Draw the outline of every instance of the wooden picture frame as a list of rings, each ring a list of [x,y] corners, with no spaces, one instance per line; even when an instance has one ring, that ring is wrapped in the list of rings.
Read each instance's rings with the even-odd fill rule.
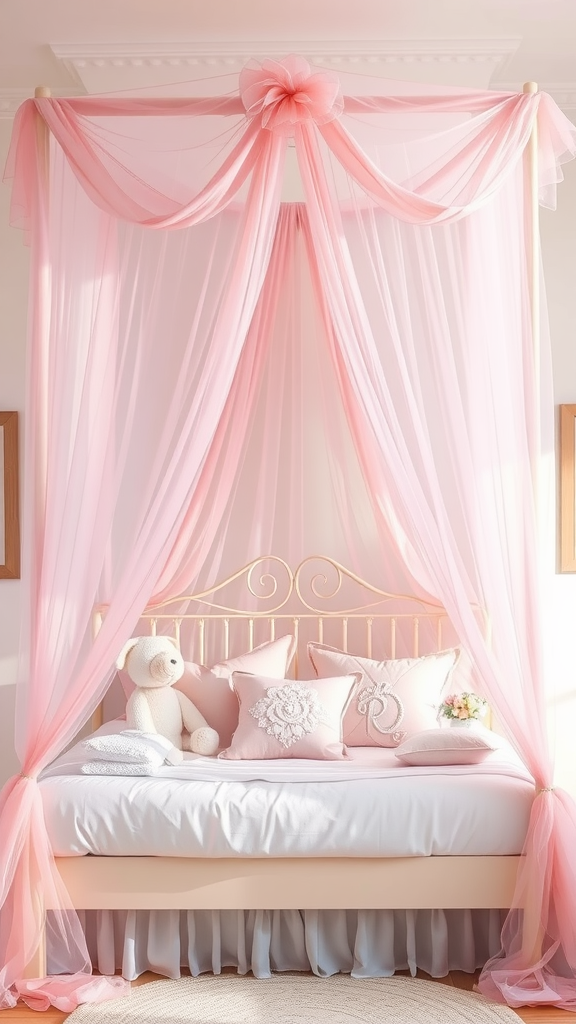
[[[560,573],[576,572],[576,429],[576,404],[560,404],[560,421],[559,442],[560,456],[559,479],[560,483],[559,494],[559,551]]]
[[[18,446],[18,412],[0,412],[0,579],[20,579],[20,544]]]

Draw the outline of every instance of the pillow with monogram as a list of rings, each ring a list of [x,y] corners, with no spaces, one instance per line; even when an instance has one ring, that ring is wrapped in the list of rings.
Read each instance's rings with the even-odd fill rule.
[[[360,679],[358,674],[341,675],[337,677],[306,681],[300,680],[281,680],[235,671],[231,681],[239,703],[239,720],[229,748],[220,752],[219,757],[232,760],[292,758],[338,760],[346,758],[346,749],[343,742],[343,718],[352,694]]]
[[[238,700],[232,688],[231,678],[234,671],[261,673],[276,679],[284,679],[287,673],[295,651],[295,638],[291,633],[262,644],[250,651],[210,667],[186,661],[184,674],[174,685],[175,689],[180,690],[193,702],[212,728],[218,732],[221,745],[227,747],[238,724]],[[135,686],[125,671],[120,671],[120,677],[127,698]]]
[[[344,742],[349,746],[372,746],[395,747],[408,736],[421,731],[438,727],[437,714],[442,692],[458,661],[459,649],[452,649],[412,659],[400,659],[377,661],[357,656],[312,641],[308,645],[308,653],[317,676],[321,677],[361,672],[361,681],[354,693],[344,719]]]

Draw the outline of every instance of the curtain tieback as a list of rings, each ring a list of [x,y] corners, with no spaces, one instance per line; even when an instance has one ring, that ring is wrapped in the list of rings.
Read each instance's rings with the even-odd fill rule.
[[[20,771],[19,776],[26,779],[27,779],[31,781],[37,781],[37,776],[30,775]]]
[[[536,791],[536,795],[539,795],[546,792],[550,792],[554,791],[555,787],[551,786],[550,787],[546,787],[538,788]]]

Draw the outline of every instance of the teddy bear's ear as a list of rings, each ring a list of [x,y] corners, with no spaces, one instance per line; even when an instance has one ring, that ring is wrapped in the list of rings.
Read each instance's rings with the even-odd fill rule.
[[[117,659],[116,664],[117,669],[120,670],[124,669],[127,657],[130,652],[137,644],[140,638],[138,637],[129,639],[123,647]]]
[[[175,638],[174,638],[170,636],[166,636],[165,639],[167,639],[171,641],[173,643],[177,650],[179,650],[179,646],[178,643]]]

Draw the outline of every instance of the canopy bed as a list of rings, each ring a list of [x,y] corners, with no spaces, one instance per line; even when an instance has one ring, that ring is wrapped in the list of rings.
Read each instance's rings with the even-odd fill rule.
[[[497,945],[503,916],[495,908],[510,905],[533,796],[533,782],[521,764],[498,747],[489,760],[464,767],[400,766],[395,748],[348,746],[351,762],[247,761],[233,765],[206,758],[159,770],[152,779],[93,774],[82,741],[53,762],[40,781],[47,827],[58,870],[75,905],[82,909],[94,963],[107,973],[119,967],[131,978],[146,968],[177,976],[183,961],[194,971],[219,970],[224,963],[266,978],[272,969],[313,969],[321,975],[341,968],[360,978],[423,965],[432,974],[446,974],[447,965],[470,970]],[[308,650],[325,650],[327,641],[374,658],[384,650],[436,671],[436,657],[424,654],[430,643],[444,660],[451,627],[440,606],[379,591],[330,560],[306,558],[294,573],[281,559],[261,558],[196,601],[168,600],[145,614],[142,628],[153,633],[165,629],[185,646],[187,628],[193,627],[192,646],[202,664],[249,650],[261,655],[290,630],[296,642],[288,677],[311,676]],[[227,600],[232,584],[244,584],[234,598],[242,609],[251,595],[254,607],[247,615]],[[405,726],[409,726],[408,692],[400,686]],[[117,721],[106,724],[101,736],[123,726]],[[201,707],[210,722],[211,699]],[[225,743],[225,721],[217,723]]]
[[[562,161],[575,154],[574,129],[547,95],[440,90],[355,78],[352,87],[292,56],[245,67],[234,91],[207,98],[86,97],[62,100],[39,95],[17,113],[8,170],[13,177],[13,217],[31,241],[31,292],[24,505],[26,603],[17,724],[22,770],[2,791],[2,1006],[32,989],[22,976],[40,954],[45,922],[50,976],[40,983],[48,999],[65,1005],[122,992],[122,980],[91,976],[88,929],[78,917],[92,888],[95,909],[136,908],[277,910],[281,886],[290,910],[417,908],[511,908],[480,979],[482,992],[513,1005],[542,1001],[575,1008],[576,809],[568,795],[553,787],[544,716],[543,606],[549,561],[552,403],[545,318],[539,300],[538,200],[551,204]],[[328,865],[323,855],[261,858],[192,857],[113,854],[59,857],[49,806],[55,759],[69,746],[110,689],[117,654],[148,613],[158,624],[158,608],[177,602],[170,619],[185,625],[190,592],[201,596],[205,623],[214,584],[270,551],[278,554],[290,573],[314,551],[328,551],[332,566],[350,565],[348,580],[367,580],[391,602],[385,614],[397,623],[407,594],[417,631],[394,646],[388,633],[378,657],[401,660],[456,645],[466,653],[476,689],[487,698],[517,756],[524,829],[495,853],[454,846],[432,857],[366,847],[360,859],[349,846]],[[320,645],[326,619],[343,622],[338,653],[370,657],[375,609],[362,601],[363,647],[348,638],[349,614],[312,610]],[[483,875],[470,893],[448,894],[450,873],[473,864]],[[250,631],[263,618],[252,590],[238,612]],[[185,630],[179,642],[197,661],[216,657]],[[292,589],[286,611],[298,625],[304,614]],[[450,634],[438,638],[439,616]]]

